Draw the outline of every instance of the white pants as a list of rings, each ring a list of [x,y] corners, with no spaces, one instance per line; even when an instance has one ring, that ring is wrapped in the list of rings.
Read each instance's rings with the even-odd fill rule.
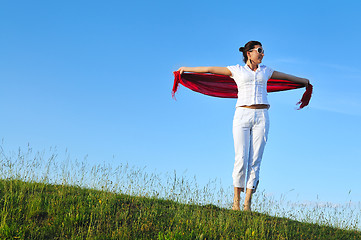
[[[255,192],[259,182],[259,174],[261,161],[268,135],[269,127],[269,118],[267,109],[252,109],[240,107],[237,107],[235,113],[233,123],[233,131],[235,154],[235,160],[233,174],[232,173],[234,187],[242,188],[243,192],[246,185],[246,189],[251,189]]]

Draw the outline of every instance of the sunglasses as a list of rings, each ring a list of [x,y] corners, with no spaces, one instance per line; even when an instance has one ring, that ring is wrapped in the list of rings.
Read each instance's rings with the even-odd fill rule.
[[[263,54],[264,53],[264,49],[259,47],[254,49],[249,50],[250,52],[254,50],[256,50],[258,53]]]

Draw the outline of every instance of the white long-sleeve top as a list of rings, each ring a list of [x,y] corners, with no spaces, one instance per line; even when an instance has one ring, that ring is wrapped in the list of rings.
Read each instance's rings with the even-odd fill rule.
[[[232,75],[231,78],[233,78],[237,85],[238,91],[238,99],[235,107],[242,106],[248,106],[256,104],[268,104],[267,93],[267,82],[271,77],[274,70],[270,68],[263,65],[258,66],[257,71],[253,71],[246,65],[242,66],[238,65],[228,66],[226,67],[231,71]]]

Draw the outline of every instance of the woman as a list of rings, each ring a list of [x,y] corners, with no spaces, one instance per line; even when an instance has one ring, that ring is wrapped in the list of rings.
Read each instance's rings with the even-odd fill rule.
[[[184,72],[207,73],[226,75],[231,77],[236,82],[238,90],[238,99],[236,105],[236,109],[233,121],[233,133],[235,153],[235,162],[232,176],[233,178],[234,191],[233,210],[240,210],[240,193],[246,189],[246,195],[243,209],[246,211],[251,211],[251,204],[252,194],[256,191],[259,181],[259,177],[260,165],[269,130],[269,121],[268,110],[270,106],[267,99],[267,82],[269,78],[287,80],[308,86],[310,80],[279,72],[275,71],[270,68],[260,64],[264,56],[264,51],[260,42],[256,41],[250,41],[238,50],[243,53],[244,66],[237,65],[225,67],[182,67],[177,70],[182,74]]]

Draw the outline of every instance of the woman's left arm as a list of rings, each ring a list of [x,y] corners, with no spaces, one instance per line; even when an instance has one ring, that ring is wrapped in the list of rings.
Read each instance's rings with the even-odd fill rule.
[[[306,88],[309,85],[310,81],[308,79],[304,78],[302,78],[291,75],[276,71],[274,71],[271,77],[271,78],[275,79],[288,80],[293,82],[303,84]]]

